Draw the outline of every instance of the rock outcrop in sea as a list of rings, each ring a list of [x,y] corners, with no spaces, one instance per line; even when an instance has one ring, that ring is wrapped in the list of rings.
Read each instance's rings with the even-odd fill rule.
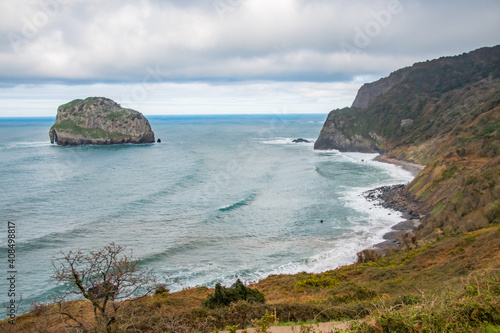
[[[291,142],[296,143],[310,143],[310,141],[306,139],[300,138],[296,139],[295,139]]]
[[[337,123],[336,114],[332,112],[329,115],[321,131],[319,136],[314,145],[314,149],[323,150],[336,149],[343,152],[349,152],[351,151],[367,153],[378,152],[382,152],[377,145],[383,143],[383,138],[372,132],[367,137],[360,133],[347,133],[344,130],[345,123],[341,121]]]
[[[49,131],[50,141],[59,145],[104,145],[130,143],[138,144],[155,142],[155,137],[148,120],[139,112],[131,109],[123,108],[118,104],[110,99],[102,97],[89,97],[84,100],[78,99],[72,101],[66,104],[59,106],[55,123]]]

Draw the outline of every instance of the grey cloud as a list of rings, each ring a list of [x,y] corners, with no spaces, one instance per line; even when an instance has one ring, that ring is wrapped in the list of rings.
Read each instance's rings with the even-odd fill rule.
[[[19,2],[3,2],[0,6],[0,27],[2,38],[0,42],[0,82],[7,84],[17,82],[64,82],[68,83],[119,82],[140,82],[145,77],[148,66],[160,66],[165,81],[267,80],[272,81],[349,81],[360,74],[384,75],[400,67],[442,55],[451,55],[471,50],[478,47],[499,44],[500,23],[496,15],[500,10],[500,2],[487,0],[475,1],[432,2],[425,0],[400,0],[401,10],[391,10],[395,0],[358,1],[298,0],[254,0],[170,1],[150,0],[146,1],[52,0],[60,1],[58,9],[43,22],[43,9],[36,0],[20,6]],[[16,53],[10,39],[14,34],[22,38]],[[29,37],[23,36],[30,24],[35,27]],[[5,13],[16,13],[17,17],[4,18]],[[37,15],[40,22],[32,22]]]

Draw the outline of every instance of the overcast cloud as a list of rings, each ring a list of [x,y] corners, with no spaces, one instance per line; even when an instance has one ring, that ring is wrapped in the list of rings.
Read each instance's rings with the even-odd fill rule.
[[[273,113],[278,109],[287,112],[327,112],[333,108],[350,105],[359,87],[365,82],[380,78],[399,68],[444,55],[455,55],[485,46],[500,44],[500,2],[496,0],[463,1],[391,0],[196,0],[190,1],[126,0],[21,0],[0,2],[0,116],[55,115],[57,106],[73,99],[96,95],[110,97],[123,104],[132,106],[146,114],[217,113]]]

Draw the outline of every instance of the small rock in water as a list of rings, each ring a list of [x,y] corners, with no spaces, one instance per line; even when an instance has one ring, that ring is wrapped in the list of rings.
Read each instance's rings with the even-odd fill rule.
[[[310,143],[310,141],[302,138],[299,138],[292,141],[294,143]]]

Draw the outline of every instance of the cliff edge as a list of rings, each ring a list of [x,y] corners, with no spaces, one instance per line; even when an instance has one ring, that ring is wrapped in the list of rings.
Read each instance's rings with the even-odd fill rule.
[[[315,144],[315,149],[337,149],[341,151],[380,152],[388,152],[400,146],[430,144],[432,140],[442,142],[448,140],[450,132],[459,130],[468,131],[463,125],[491,110],[497,105],[498,86],[500,81],[500,46],[487,47],[457,56],[440,58],[435,60],[417,63],[410,67],[402,68],[375,82],[366,84],[361,87],[351,107],[331,111]],[[425,164],[435,155],[436,151],[409,157],[410,161]]]
[[[130,143],[140,144],[141,143],[152,143],[155,141],[154,134],[148,121],[140,112],[130,109],[123,108],[118,104],[110,99],[102,97],[89,97],[84,100],[78,99],[72,101],[66,104],[59,106],[55,123],[51,128],[49,132],[50,141],[59,145],[104,145]]]
[[[387,77],[371,83],[366,83],[360,88],[354,101],[351,107],[354,108],[366,109],[372,102],[376,98],[390,90],[393,87],[401,82],[405,77],[408,71],[407,69],[403,69],[392,73]]]

